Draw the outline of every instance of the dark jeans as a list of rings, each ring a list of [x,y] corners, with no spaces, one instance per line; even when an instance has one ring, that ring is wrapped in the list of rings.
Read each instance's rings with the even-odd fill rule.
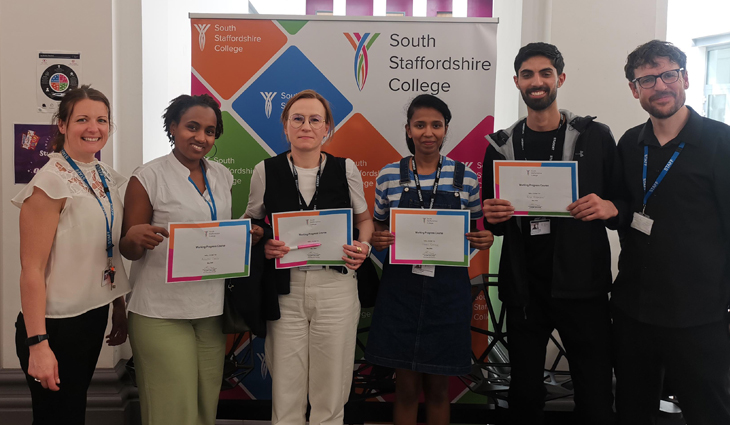
[[[57,359],[60,380],[59,391],[46,390],[28,374],[29,358],[29,349],[24,342],[28,337],[22,312],[19,314],[16,323],[16,351],[32,396],[33,425],[52,425],[84,425],[85,419],[87,393],[101,349],[108,318],[109,304],[74,317],[59,319],[46,319],[46,329],[49,336],[49,344]]]
[[[612,365],[610,341],[610,310],[607,296],[596,298],[578,299],[531,298],[526,309],[507,306],[507,335],[511,372],[511,378],[508,396],[510,424],[538,425],[543,423],[543,410],[545,402],[544,371],[547,343],[554,328],[558,330],[569,364],[574,390],[576,423],[597,425],[614,423],[612,384]]]
[[[634,320],[621,311],[613,309],[614,322],[613,329],[615,342],[617,387],[616,392],[616,405],[620,425],[647,425],[655,423],[664,381],[672,388],[688,425],[730,425],[730,335],[725,321],[687,328],[672,328],[650,325]]]

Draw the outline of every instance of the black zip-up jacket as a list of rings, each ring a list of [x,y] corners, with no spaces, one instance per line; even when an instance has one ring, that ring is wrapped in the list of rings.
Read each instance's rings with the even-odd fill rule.
[[[551,295],[555,298],[579,299],[599,296],[610,291],[612,281],[610,248],[605,227],[616,229],[619,221],[618,216],[611,219],[586,222],[570,218],[556,218],[552,220],[551,229],[555,236],[554,241],[553,273],[551,285]],[[566,116],[567,124],[562,160],[578,162],[578,174],[579,198],[594,193],[603,199],[613,201],[619,211],[626,210],[619,207],[617,193],[620,187],[621,171],[615,142],[608,126],[595,121],[595,117],[579,117],[566,110],[560,110]],[[504,236],[499,271],[499,297],[505,303],[513,306],[526,307],[529,297],[529,288],[526,265],[530,259],[526,258],[523,234],[519,219],[513,218],[493,226],[484,219],[485,227],[497,236]],[[493,160],[514,160],[513,131],[522,119],[509,128],[485,137],[489,142],[483,165],[482,200],[494,198]]]

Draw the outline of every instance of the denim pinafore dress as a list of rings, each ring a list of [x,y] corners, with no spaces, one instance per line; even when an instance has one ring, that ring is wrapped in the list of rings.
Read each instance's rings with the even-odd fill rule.
[[[437,266],[434,277],[412,274],[412,265],[393,265],[385,262],[365,352],[365,359],[374,364],[388,367],[411,370],[423,373],[443,375],[463,375],[469,373],[471,368],[471,333],[470,329],[472,306],[470,281],[467,268]],[[444,185],[440,184],[437,190],[434,209],[462,209],[460,190],[463,186],[464,164],[456,162],[452,188],[456,191],[441,190]],[[402,208],[421,208],[415,184],[411,181],[407,157],[400,161],[400,185],[404,187],[398,206]],[[425,205],[430,203],[431,190],[423,193]]]

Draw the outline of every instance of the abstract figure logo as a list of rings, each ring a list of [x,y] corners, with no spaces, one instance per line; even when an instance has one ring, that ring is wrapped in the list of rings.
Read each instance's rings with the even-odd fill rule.
[[[265,359],[265,355],[262,353],[256,353],[257,357],[258,357],[261,364],[260,369],[261,378],[264,379],[267,377],[268,373],[268,368]]]
[[[343,33],[355,50],[354,63],[354,72],[357,85],[361,92],[367,80],[369,65],[368,52],[373,43],[381,33],[374,33],[371,37],[371,33],[366,33],[361,36],[360,33]]]
[[[201,51],[203,51],[204,50],[206,38],[205,37],[205,33],[210,26],[210,24],[194,24],[199,33],[199,46]]]
[[[260,92],[265,101],[265,113],[267,118],[271,118],[270,117],[272,110],[272,100],[274,96],[275,96],[277,92]]]

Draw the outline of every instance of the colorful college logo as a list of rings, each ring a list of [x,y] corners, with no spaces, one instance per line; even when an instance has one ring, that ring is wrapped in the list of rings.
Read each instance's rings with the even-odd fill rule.
[[[350,33],[343,33],[355,50],[354,63],[354,72],[357,85],[360,91],[363,89],[367,79],[369,65],[368,52],[373,43],[381,33],[374,33],[371,37],[371,33],[366,33],[362,36],[358,33],[348,34]]]
[[[207,31],[210,26],[210,24],[194,24],[195,28],[197,29],[199,33],[199,37],[198,39],[200,50],[203,51],[205,46],[206,37],[205,36],[205,32]]]
[[[274,96],[275,96],[277,92],[260,92],[265,101],[265,113],[267,118],[270,118],[272,110],[272,100]]]

